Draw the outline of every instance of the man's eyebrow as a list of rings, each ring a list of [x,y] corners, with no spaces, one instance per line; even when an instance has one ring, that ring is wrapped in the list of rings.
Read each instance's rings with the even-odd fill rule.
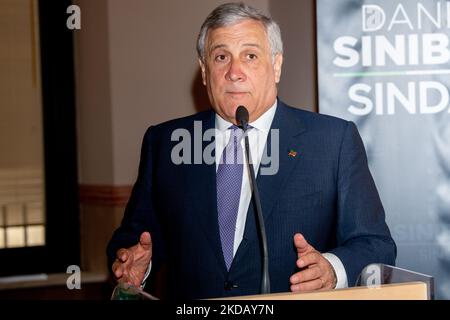
[[[210,50],[211,52],[217,49],[225,48],[228,46],[224,44],[218,44],[213,46],[212,46]]]
[[[260,49],[262,48],[261,45],[254,43],[245,43],[247,44],[243,44],[243,46],[255,47]]]
[[[216,50],[217,49],[227,48],[229,46],[225,44],[216,44],[218,45],[213,45],[210,51],[212,52]],[[255,47],[260,49],[262,48],[261,45],[254,43],[246,43],[241,46],[248,47]]]

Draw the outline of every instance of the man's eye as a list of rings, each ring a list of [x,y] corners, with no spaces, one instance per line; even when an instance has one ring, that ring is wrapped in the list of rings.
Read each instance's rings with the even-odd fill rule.
[[[216,56],[215,60],[219,62],[227,61],[226,60],[226,56],[224,55],[220,55]]]
[[[254,60],[258,57],[254,54],[248,54],[247,56],[249,60]]]

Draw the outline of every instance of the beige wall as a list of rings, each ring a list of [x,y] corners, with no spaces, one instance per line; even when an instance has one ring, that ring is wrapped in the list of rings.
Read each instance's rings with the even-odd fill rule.
[[[315,58],[316,54],[315,33],[315,13],[314,6],[315,0],[270,0],[270,11],[273,17],[279,24],[283,34],[284,46],[284,63],[282,80],[279,87],[279,96],[287,103],[293,106],[312,111],[317,111],[316,93],[317,89],[316,72],[316,63]]]
[[[112,122],[110,72],[110,59],[107,0],[77,0],[76,3],[81,7],[82,29],[74,32],[75,38],[75,65],[76,87],[76,106],[78,146],[79,181],[84,184],[104,184],[109,185],[114,184],[112,138]]]

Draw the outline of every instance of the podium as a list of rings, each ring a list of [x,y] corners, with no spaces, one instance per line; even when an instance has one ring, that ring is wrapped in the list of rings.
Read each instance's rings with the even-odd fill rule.
[[[316,291],[300,293],[279,293],[263,295],[244,296],[221,299],[217,300],[430,300],[434,299],[434,278],[431,276],[396,267],[382,264],[371,264],[363,269],[358,278],[355,287],[322,291]]]
[[[301,293],[279,293],[262,295],[244,296],[216,300],[428,300],[427,285],[422,282],[409,282],[407,283],[383,285],[370,287],[355,287],[351,288],[309,292]]]
[[[327,290],[298,293],[287,292],[262,295],[242,296],[227,298],[219,298],[210,300],[430,300],[434,299],[434,278],[431,276],[383,264],[372,264],[363,269],[354,287],[342,289]],[[157,300],[159,299],[148,294],[141,289],[119,283],[116,287],[111,298],[113,300]]]

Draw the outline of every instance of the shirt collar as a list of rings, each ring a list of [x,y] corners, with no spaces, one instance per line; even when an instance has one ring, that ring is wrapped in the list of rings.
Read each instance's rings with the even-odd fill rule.
[[[275,100],[274,104],[263,114],[257,119],[253,122],[248,124],[255,128],[263,132],[269,132],[272,124],[273,118],[274,118],[277,106],[277,100]],[[224,132],[228,129],[234,124],[225,120],[220,116],[216,112],[215,117],[215,125],[217,130]]]

